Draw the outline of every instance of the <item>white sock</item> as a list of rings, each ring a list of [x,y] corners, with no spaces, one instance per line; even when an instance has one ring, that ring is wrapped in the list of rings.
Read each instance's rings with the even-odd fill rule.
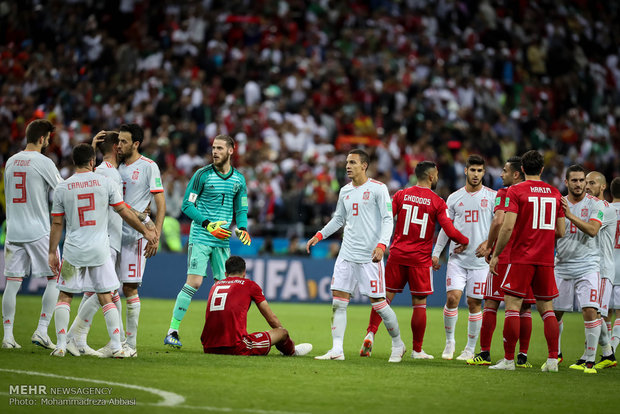
[[[444,323],[446,338],[446,342],[455,342],[455,328],[458,318],[458,307],[451,309],[444,306],[443,314],[444,316]]]
[[[613,349],[617,351],[618,346],[620,343],[620,318],[617,318],[614,323],[612,331],[611,340],[611,345]]]
[[[127,298],[127,310],[126,333],[126,341],[128,345],[135,349],[137,342],[137,335],[139,319],[140,309],[141,306],[139,297],[137,294]]]
[[[612,325],[611,321],[605,321],[605,325],[604,328],[606,327],[609,336],[611,339],[612,333]]]
[[[2,312],[4,332],[4,340],[10,341],[14,341],[13,330],[16,306],[16,297],[22,283],[22,278],[17,278],[7,277],[7,280],[4,292],[2,298]]]
[[[585,328],[586,348],[584,356],[585,356],[584,360],[588,362],[595,361],[596,356],[596,352],[597,346],[601,331],[601,319],[596,319],[593,321],[584,321]]]
[[[78,314],[82,308],[87,300],[91,297],[94,296],[96,296],[94,292],[84,292],[78,308]]]
[[[125,334],[123,326],[122,311],[122,302],[119,294],[117,290],[112,296],[112,301],[115,305],[116,306],[119,318],[120,341],[122,342],[125,341]]]
[[[84,296],[80,305],[77,316],[75,318],[69,330],[68,335],[69,340],[73,338],[78,346],[84,347],[87,343],[86,339],[93,319],[96,313],[100,307],[100,303],[97,295],[93,294],[88,297]]]
[[[386,328],[388,332],[392,338],[392,346],[401,346],[402,342],[400,335],[399,327],[397,319],[395,313],[386,300],[381,301],[373,303],[372,307],[381,317]]]
[[[332,350],[336,353],[343,353],[343,348],[344,334],[346,329],[347,321],[347,307],[349,303],[349,300],[344,298],[334,297],[332,304],[332,337],[333,343]]]
[[[482,323],[482,311],[477,313],[469,313],[468,322],[468,339],[466,349],[470,350],[470,351],[474,352],[476,345],[479,336]]]
[[[559,331],[558,336],[558,354],[562,353],[561,348],[561,340],[563,329],[563,320],[561,320],[559,321],[558,322]]]
[[[64,350],[66,350],[68,325],[70,316],[70,304],[66,302],[58,302],[55,309],[55,316],[54,316],[57,339],[57,348]]]
[[[114,303],[109,303],[103,306],[103,312],[106,325],[110,339],[110,347],[114,353],[115,352],[121,349],[120,335],[118,311]]]
[[[599,341],[598,342],[601,347],[603,357],[610,356],[612,352],[610,341],[610,337],[604,320],[601,316],[601,325]]]
[[[57,280],[54,278],[48,280],[46,288],[42,296],[42,305],[41,310],[40,317],[37,329],[38,331],[47,335],[48,331],[48,327],[54,311],[56,304],[58,300],[59,291],[57,285]]]

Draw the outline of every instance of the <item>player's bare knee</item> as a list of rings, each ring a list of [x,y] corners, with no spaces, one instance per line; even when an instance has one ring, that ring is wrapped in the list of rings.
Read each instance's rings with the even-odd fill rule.
[[[482,300],[480,299],[473,298],[469,297],[467,297],[467,302],[470,314],[471,313],[475,313],[480,312],[482,304]]]
[[[204,278],[202,276],[194,275],[188,275],[186,280],[186,284],[197,290],[200,288]]]
[[[584,320],[589,321],[595,320],[597,317],[597,310],[596,308],[588,307],[584,307],[586,308],[582,308],[582,315],[583,313]]]
[[[448,291],[447,294],[446,306],[451,309],[457,307],[459,303],[461,296],[462,292],[457,290],[452,290],[454,291]]]

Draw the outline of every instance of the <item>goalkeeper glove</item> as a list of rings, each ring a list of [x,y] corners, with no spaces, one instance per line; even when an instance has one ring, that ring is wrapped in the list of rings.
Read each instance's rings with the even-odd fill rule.
[[[245,245],[249,246],[251,243],[251,239],[249,234],[245,228],[237,228],[239,229],[235,229],[235,233],[239,240]]]
[[[222,221],[210,222],[206,220],[201,224],[208,232],[216,238],[222,240],[228,240],[231,235],[231,231],[228,230],[222,227],[223,225],[227,224],[227,221]]]

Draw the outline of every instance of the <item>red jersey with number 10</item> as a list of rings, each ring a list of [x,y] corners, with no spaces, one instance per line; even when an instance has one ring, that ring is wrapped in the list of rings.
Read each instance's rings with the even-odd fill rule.
[[[397,192],[394,196],[392,202],[393,213],[397,218],[389,259],[392,262],[403,265],[417,267],[426,267],[431,265],[431,258],[433,238],[435,230],[435,223],[438,222],[445,231],[448,236],[460,244],[468,244],[470,240],[457,230],[448,216],[446,202],[429,188],[414,186]]]
[[[204,328],[201,337],[203,348],[233,347],[237,345],[247,333],[247,313],[252,301],[257,304],[265,300],[262,290],[258,284],[246,278],[234,277],[229,277],[215,283],[212,287],[209,295],[206,312]]]
[[[554,266],[555,233],[556,221],[558,217],[565,217],[564,211],[561,206],[561,193],[554,187],[541,181],[528,180],[512,186],[508,189],[505,204],[505,211],[518,214],[511,238],[513,242],[510,257],[510,264],[522,264]]]

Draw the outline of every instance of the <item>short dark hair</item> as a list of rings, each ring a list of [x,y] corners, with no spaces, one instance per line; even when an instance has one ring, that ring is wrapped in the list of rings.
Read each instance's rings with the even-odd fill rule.
[[[466,166],[467,168],[473,165],[481,165],[485,168],[485,161],[480,155],[476,154],[471,154],[468,158],[466,162]]]
[[[580,172],[584,173],[584,177],[586,175],[586,171],[583,166],[582,166],[579,164],[575,164],[573,165],[572,165],[567,168],[565,176],[566,180],[568,180],[571,172]]]
[[[106,131],[103,141],[97,143],[97,149],[104,155],[109,153],[113,151],[113,146],[119,144],[119,133],[115,131]]]
[[[49,133],[53,132],[55,129],[54,125],[47,119],[36,119],[29,123],[26,129],[26,133],[27,143],[34,143],[36,144],[41,137],[45,137]]]
[[[415,174],[418,180],[423,180],[427,178],[429,170],[436,168],[436,164],[434,162],[425,160],[418,163],[415,168]]]
[[[534,150],[530,150],[521,156],[521,161],[523,169],[525,175],[540,175],[544,166],[544,159],[542,155],[538,151]]]
[[[235,143],[233,139],[233,138],[228,135],[224,134],[220,134],[215,137],[214,140],[220,140],[225,141],[227,146],[234,149],[235,147]]]
[[[246,262],[242,257],[238,256],[230,256],[225,263],[225,268],[227,276],[234,275],[238,275],[243,274],[246,269]]]
[[[132,142],[137,142],[142,143],[144,138],[144,132],[141,126],[135,123],[130,123],[132,124],[122,124],[120,127],[120,132],[129,132],[131,136],[132,140]]]
[[[612,181],[610,185],[610,191],[613,198],[620,198],[620,177],[615,177]]]
[[[75,166],[79,168],[82,167],[86,167],[90,161],[90,160],[95,158],[95,153],[93,148],[90,144],[83,143],[76,145],[73,149],[72,154],[72,158]]]
[[[361,149],[354,149],[350,151],[349,151],[348,155],[359,155],[361,163],[366,163],[368,167],[370,164],[370,158],[368,154],[368,153]]]
[[[510,166],[510,167],[513,171],[514,172],[518,172],[521,179],[525,179],[524,174],[522,170],[522,164],[521,157],[517,156],[513,156],[508,159],[507,162]]]

